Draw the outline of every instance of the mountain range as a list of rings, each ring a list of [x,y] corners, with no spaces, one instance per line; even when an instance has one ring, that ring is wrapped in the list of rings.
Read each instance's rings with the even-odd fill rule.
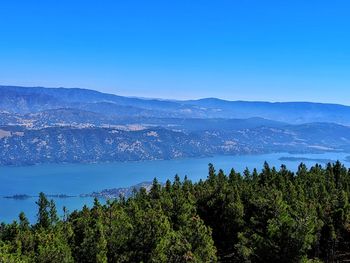
[[[344,105],[301,102],[272,103],[268,102],[227,101],[214,98],[182,101],[125,97],[84,89],[0,86],[0,165],[19,165],[43,163],[124,161],[137,160],[166,159],[207,156],[218,154],[237,154],[279,152],[296,152],[301,153],[335,151],[350,151],[350,107]]]

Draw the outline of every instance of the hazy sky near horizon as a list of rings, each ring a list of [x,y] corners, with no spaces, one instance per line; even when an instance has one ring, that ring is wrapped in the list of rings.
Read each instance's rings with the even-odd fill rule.
[[[171,1],[116,1],[62,0],[58,1],[26,0],[6,0],[0,2],[0,84],[11,85],[88,88],[123,95],[177,99],[216,97],[233,100],[300,101],[311,101],[350,104],[350,1],[299,0],[277,1],[244,0],[238,1],[177,0]]]

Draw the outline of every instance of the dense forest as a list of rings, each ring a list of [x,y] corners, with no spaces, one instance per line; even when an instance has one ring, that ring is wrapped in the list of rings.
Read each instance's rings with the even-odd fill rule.
[[[318,164],[309,169],[302,163],[294,174],[283,165],[278,169],[265,164],[261,172],[245,170],[243,175],[232,170],[227,176],[222,170],[216,171],[210,163],[208,179],[193,183],[185,177],[182,181],[177,175],[172,182],[168,181],[163,185],[154,180],[152,188],[148,193],[144,188],[135,192],[131,198],[121,198],[101,203],[96,199],[92,208],[83,207],[82,210],[69,212],[64,209],[63,217],[59,217],[54,203],[41,193],[37,202],[38,207],[37,222],[31,225],[23,213],[19,214],[19,219],[10,224],[0,224],[0,262],[7,262],[142,262],[342,262],[350,259],[350,171],[339,162],[322,167]]]

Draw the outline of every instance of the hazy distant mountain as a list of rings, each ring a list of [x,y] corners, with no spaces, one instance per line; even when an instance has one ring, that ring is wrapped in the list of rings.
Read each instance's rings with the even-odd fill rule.
[[[120,114],[111,115],[78,109],[63,108],[40,111],[35,113],[19,114],[0,112],[0,125],[4,126],[11,125],[18,125],[33,129],[57,126],[88,127],[114,127],[118,126],[119,128],[128,129],[127,127],[132,127],[142,129],[158,126],[178,131],[188,131],[219,130],[234,130],[246,128],[251,128],[264,126],[271,127],[284,127],[286,123],[273,121],[260,118],[238,119],[209,118],[205,119],[195,118],[169,118],[137,116],[127,116]]]
[[[350,107],[342,105],[301,102],[275,103],[263,102],[228,101],[212,98],[196,100],[182,101],[176,101],[153,99],[132,98],[103,93],[91,90],[81,89],[26,87],[0,86],[0,111],[5,111],[15,113],[32,113],[49,109],[68,108],[72,108],[115,116],[163,118],[214,118],[243,119],[256,117],[295,124],[314,122],[331,122],[346,125],[350,125]]]
[[[0,86],[0,110],[2,110],[17,113],[28,113],[50,109],[62,108],[65,107],[86,109],[90,109],[93,111],[101,112],[102,111],[107,114],[113,113],[121,109],[124,111],[128,109],[133,113],[140,114],[139,111],[150,110],[156,114],[160,111],[170,112],[180,110],[186,106],[179,103],[165,100],[147,99],[131,98],[108,94],[103,93],[91,90],[72,88],[74,89],[56,88],[28,87]],[[135,112],[135,109],[139,109],[140,110]]]
[[[225,118],[229,117],[232,118],[243,118],[258,117],[295,124],[314,122],[330,122],[348,125],[350,124],[350,107],[348,106],[333,104],[328,104],[304,102],[287,102],[281,103],[259,102],[235,101],[228,101],[212,98],[204,99],[188,101],[186,103],[197,106],[202,108],[211,109],[211,112],[217,112],[216,114],[212,113],[212,115],[216,115]]]
[[[207,99],[187,101],[171,101],[152,99],[130,98],[81,89],[47,88],[33,88],[0,86],[0,165],[20,165],[53,162],[57,163],[68,162],[96,162],[165,159],[206,156],[217,154],[236,154],[282,152],[293,152],[304,153],[334,151],[350,152],[350,127],[344,126],[350,124],[350,107],[341,105],[309,103],[282,103],[227,101],[216,99]]]

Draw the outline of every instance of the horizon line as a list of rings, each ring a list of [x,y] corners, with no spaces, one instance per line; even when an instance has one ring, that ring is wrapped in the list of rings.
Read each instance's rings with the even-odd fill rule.
[[[70,87],[65,87],[61,86],[55,87],[47,87],[39,85],[37,86],[28,86],[12,85],[8,85],[0,84],[0,88],[4,87],[25,88],[32,88],[55,89],[70,89],[92,91],[97,92],[103,94],[123,97],[130,98],[148,100],[168,101],[179,102],[197,101],[204,100],[218,100],[226,102],[236,102],[259,103],[281,104],[286,103],[299,103],[320,104],[337,105],[339,106],[350,107],[350,105],[345,104],[341,103],[331,102],[309,101],[301,100],[281,101],[253,100],[231,99],[226,99],[218,97],[202,97],[183,99],[175,99],[155,97],[146,97],[134,95],[122,95],[115,93],[106,92],[95,89],[90,88]]]

